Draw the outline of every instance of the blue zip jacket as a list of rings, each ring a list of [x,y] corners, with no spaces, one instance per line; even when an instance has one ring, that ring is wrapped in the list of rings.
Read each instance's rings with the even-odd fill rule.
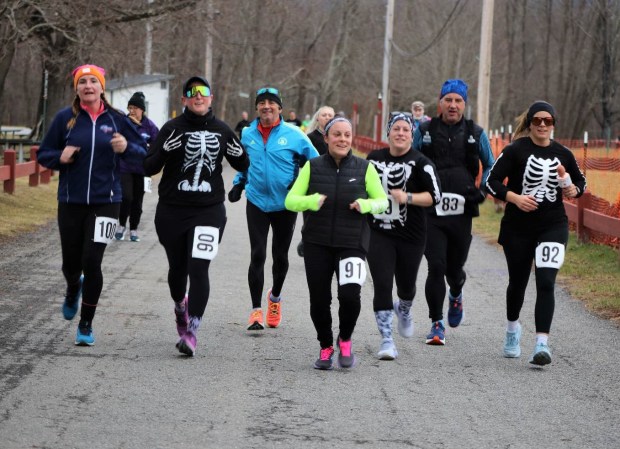
[[[266,144],[263,143],[263,138],[258,128],[259,118],[255,119],[249,126],[243,130],[241,141],[247,152],[250,160],[250,165],[247,171],[239,173],[235,176],[234,184],[245,184],[246,194],[247,199],[264,212],[272,212],[285,210],[284,202],[290,188],[298,175],[300,167],[308,160],[318,157],[318,153],[309,138],[297,126],[284,122],[280,116],[280,123],[272,129]]]
[[[119,159],[142,161],[146,155],[146,142],[126,116],[113,110],[107,109],[93,121],[88,113],[81,109],[71,130],[67,129],[67,124],[74,115],[70,106],[57,113],[37,152],[38,162],[46,168],[59,171],[58,201],[75,204],[95,204],[118,203],[122,202]],[[114,153],[110,142],[115,132],[122,134],[127,139],[127,148],[123,154]],[[60,164],[60,157],[67,144],[80,147],[71,164]]]

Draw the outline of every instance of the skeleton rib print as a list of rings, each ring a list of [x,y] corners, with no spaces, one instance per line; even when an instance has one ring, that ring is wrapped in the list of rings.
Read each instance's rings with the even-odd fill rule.
[[[211,185],[206,181],[200,181],[201,174],[203,169],[209,171],[209,175],[215,170],[217,159],[220,149],[220,144],[218,138],[222,134],[205,131],[197,131],[185,133],[189,136],[185,148],[185,155],[182,170],[188,174],[192,174],[193,169],[193,176],[178,183],[178,190],[191,191],[207,192],[211,191]]]
[[[522,188],[522,195],[532,195],[539,204],[545,200],[551,202],[555,202],[557,197],[557,189],[559,185],[557,174],[557,167],[561,164],[557,157],[550,159],[537,158],[532,155],[530,155],[527,161],[523,177]]]

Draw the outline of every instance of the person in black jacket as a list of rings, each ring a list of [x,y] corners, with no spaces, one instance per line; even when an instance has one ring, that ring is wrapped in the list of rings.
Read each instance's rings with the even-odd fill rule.
[[[504,345],[504,357],[519,358],[521,351],[520,347],[521,327],[519,320],[533,261],[535,266],[536,290],[535,318],[536,336],[535,347],[529,362],[541,366],[551,363],[551,352],[548,345],[548,338],[553,317],[555,301],[554,293],[556,276],[563,262],[565,249],[568,241],[568,221],[563,203],[563,197],[574,198],[581,196],[586,189],[586,181],[571,151],[550,138],[556,122],[556,114],[552,105],[543,101],[536,101],[518,118],[514,141],[503,149],[491,171],[486,184],[488,192],[498,199],[507,202],[498,239],[503,248],[508,266],[509,280],[506,293],[507,327]],[[508,177],[507,186],[502,183]]]
[[[339,351],[338,360],[341,367],[346,368],[354,367],[355,361],[351,339],[361,308],[360,292],[366,276],[365,257],[368,249],[370,233],[367,221],[363,214],[383,212],[387,206],[387,200],[377,173],[372,164],[352,154],[352,125],[346,118],[333,118],[325,127],[325,138],[328,144],[328,153],[308,161],[304,166],[285,200],[285,206],[292,211],[311,211],[306,218],[302,232],[305,250],[304,257],[306,274],[310,297],[310,313],[321,347],[319,356],[313,367],[317,369],[328,370],[333,368],[333,341],[331,307],[332,297],[331,288],[334,272],[338,278],[339,322],[339,335],[337,341]]]
[[[211,260],[216,256],[226,222],[225,191],[222,175],[222,160],[224,156],[236,171],[246,170],[249,166],[248,156],[234,132],[222,121],[216,118],[211,109],[212,95],[208,80],[195,75],[184,82],[182,102],[185,108],[181,115],[167,122],[161,129],[155,142],[150,148],[144,163],[146,176],[151,176],[163,169],[163,174],[159,184],[159,198],[155,218],[156,231],[160,242],[165,249],[169,264],[168,281],[171,297],[174,302],[178,336],[177,348],[182,353],[193,357],[196,349],[196,336],[209,298],[210,286],[208,273]],[[185,294],[189,278],[189,292]]]

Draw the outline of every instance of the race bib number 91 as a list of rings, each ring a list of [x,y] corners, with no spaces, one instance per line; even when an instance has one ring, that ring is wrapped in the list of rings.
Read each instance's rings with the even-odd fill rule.
[[[358,257],[348,257],[350,258],[341,259],[339,263],[339,285],[343,285],[353,283],[357,284],[361,286],[364,282],[366,277],[366,265],[364,260]]]
[[[535,263],[537,268],[550,268],[559,269],[563,264],[565,253],[565,248],[563,244],[555,242],[542,242],[536,247],[535,258]]]
[[[453,193],[449,193],[443,192],[440,203],[435,206],[437,216],[460,215],[464,214],[465,198],[461,195]]]
[[[212,260],[216,257],[219,245],[219,228],[208,226],[196,226],[195,228],[192,251],[192,257],[201,259]]]
[[[97,243],[102,243],[107,244],[111,243],[115,235],[116,228],[118,223],[118,220],[114,218],[104,217],[95,217],[95,223],[93,241]]]

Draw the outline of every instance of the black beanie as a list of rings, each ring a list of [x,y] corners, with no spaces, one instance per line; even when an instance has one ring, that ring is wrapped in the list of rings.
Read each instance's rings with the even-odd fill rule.
[[[128,102],[128,106],[131,105],[135,106],[139,108],[143,111],[147,110],[146,109],[145,102],[145,97],[143,93],[141,92],[135,92],[129,100]]]
[[[276,102],[282,109],[282,101],[281,97],[277,94],[270,92],[266,91],[257,95],[255,101],[255,106],[257,106],[259,102],[263,100],[268,99],[274,102]],[[272,89],[277,92],[277,90],[272,88],[265,88],[268,89]],[[259,89],[260,92],[263,89]]]
[[[527,117],[527,127],[531,124],[532,119],[537,112],[545,111],[549,113],[553,118],[555,123],[556,121],[555,111],[552,105],[547,102],[543,101],[536,101],[528,108]]]

